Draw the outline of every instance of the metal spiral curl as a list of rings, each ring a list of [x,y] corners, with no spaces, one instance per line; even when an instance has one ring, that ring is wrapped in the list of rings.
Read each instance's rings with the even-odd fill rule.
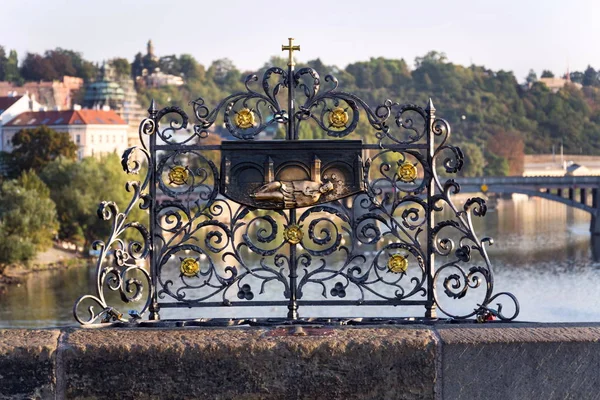
[[[111,234],[106,242],[97,241],[91,246],[100,252],[96,265],[96,294],[81,296],[76,302],[73,308],[74,317],[82,326],[100,321],[105,322],[123,320],[123,314],[115,307],[109,305],[105,296],[105,288],[119,292],[121,300],[125,304],[140,301],[144,293],[147,297],[139,315],[143,315],[147,310],[152,300],[153,287],[150,275],[143,267],[151,246],[150,235],[145,226],[136,221],[127,222],[128,217],[132,209],[136,205],[143,209],[148,208],[148,196],[145,192],[148,186],[149,177],[147,173],[142,184],[138,181],[127,182],[126,190],[133,193],[127,208],[120,213],[115,202],[105,201],[100,204],[98,211],[99,218],[108,221],[112,220]],[[140,154],[146,159],[151,171],[152,165],[150,156],[145,149],[136,147],[125,150],[122,159],[122,164],[125,171],[129,174],[139,174],[141,164],[135,154]],[[132,241],[127,245],[121,238],[124,233],[131,229],[136,231],[142,236],[142,242]],[[88,318],[84,319],[80,315],[79,308],[90,301],[100,307],[99,311],[95,310],[93,305],[87,307]],[[141,274],[143,280],[133,277],[137,274]]]
[[[450,317],[462,319],[488,314],[503,320],[512,320],[518,316],[520,308],[515,296],[506,292],[494,294],[493,269],[485,246],[493,244],[493,239],[486,237],[480,239],[475,232],[473,224],[473,217],[484,217],[488,208],[482,198],[474,197],[467,200],[461,209],[452,201],[452,196],[460,191],[460,185],[452,179],[441,180],[435,167],[439,159],[443,158],[442,164],[447,173],[458,173],[464,164],[464,155],[459,147],[448,145],[451,130],[448,122],[436,117],[431,123],[431,129],[437,144],[433,155],[432,176],[437,192],[431,199],[432,212],[442,211],[447,205],[456,218],[438,222],[430,232],[434,253],[449,260],[436,271],[433,278],[434,286],[449,269],[455,271],[443,279],[441,293],[439,287],[433,294],[438,308]],[[474,304],[471,312],[456,313],[440,305],[441,294],[451,299],[458,300],[465,298],[468,293],[482,287],[484,288],[480,301]],[[514,310],[509,316],[502,313],[503,306],[501,302],[496,304],[496,310],[492,309],[488,306],[500,296],[511,302]],[[473,265],[475,255],[484,264]],[[455,235],[459,238],[457,242],[450,237]]]
[[[276,124],[283,124],[287,122],[287,113],[280,107],[279,96],[282,88],[287,87],[287,73],[280,68],[275,67],[267,70],[264,74],[262,80],[263,94],[251,88],[252,83],[259,81],[255,74],[247,76],[244,82],[247,91],[236,93],[226,97],[212,110],[207,107],[203,98],[199,98],[191,102],[193,106],[195,116],[198,122],[194,127],[194,134],[201,138],[208,137],[208,129],[212,127],[220,113],[223,112],[225,126],[232,136],[244,140],[252,139],[270,126]],[[232,122],[232,117],[242,108],[250,109],[258,117],[258,121],[252,127],[242,128]],[[271,89],[269,79],[274,75],[280,76],[281,81]],[[263,115],[263,109],[267,109],[270,115]]]
[[[125,304],[148,297],[141,314],[145,313],[154,298],[157,308],[169,301],[192,307],[247,304],[260,300],[267,290],[278,287],[278,301],[262,301],[263,306],[288,304],[292,319],[300,299],[315,304],[331,305],[333,301],[346,305],[370,304],[399,306],[413,304],[439,309],[452,318],[466,318],[492,315],[502,320],[513,320],[520,312],[517,299],[508,292],[493,293],[493,270],[485,248],[493,240],[476,236],[472,218],[486,215],[485,201],[474,197],[458,208],[451,198],[461,190],[457,182],[439,177],[438,166],[450,174],[460,172],[465,158],[460,148],[449,144],[450,124],[436,116],[431,101],[426,108],[387,100],[373,108],[355,94],[341,91],[338,80],[329,74],[324,79],[311,67],[294,71],[291,65],[287,72],[278,67],[268,68],[261,79],[251,74],[244,81],[246,91],[228,95],[211,110],[200,97],[192,103],[196,123],[190,136],[177,134],[188,129],[188,116],[179,107],[167,107],[157,112],[152,103],[149,117],[140,124],[139,133],[143,148],[139,149],[148,162],[149,172],[141,182],[129,181],[126,187],[133,197],[125,212],[120,212],[114,202],[103,202],[97,214],[114,225],[108,241],[93,244],[101,253],[97,266],[97,293],[80,297],[74,308],[75,319],[83,324],[104,321],[125,320],[121,311],[105,302],[104,290],[117,291]],[[373,138],[362,149],[374,152],[362,164],[364,192],[346,199],[297,210],[269,210],[255,209],[227,200],[219,194],[221,180],[219,168],[207,155],[202,143],[220,116],[226,128],[236,139],[251,140],[273,124],[286,124],[289,133],[312,121],[330,138],[343,138],[355,131],[362,116],[375,131]],[[127,219],[133,205],[152,210],[153,244],[145,226]],[[127,174],[139,174],[143,165],[132,148],[123,153],[122,165]],[[443,298],[455,301],[477,299],[470,312],[454,312],[439,301]],[[128,229],[136,230],[144,240],[127,244],[119,237]],[[84,301],[96,303],[100,310],[89,307],[87,320],[76,312]],[[141,266],[152,248],[154,262],[151,276]],[[435,222],[434,214],[449,207],[452,218]],[[287,103],[291,110],[284,110],[280,100],[285,88],[290,100],[301,100]],[[174,182],[168,173],[177,167],[186,178]],[[241,112],[251,113],[250,121],[242,126],[237,118]],[[292,226],[299,234],[293,243],[286,234]],[[143,140],[150,135],[153,154],[148,153]],[[321,299],[309,298],[313,286],[319,290]],[[157,137],[165,144],[158,154],[155,145]],[[413,172],[408,178],[399,171],[404,166]],[[444,262],[435,272],[433,256]],[[506,302],[514,304],[514,312],[506,314]],[[146,191],[158,192],[154,199]],[[292,133],[286,138],[297,139]]]

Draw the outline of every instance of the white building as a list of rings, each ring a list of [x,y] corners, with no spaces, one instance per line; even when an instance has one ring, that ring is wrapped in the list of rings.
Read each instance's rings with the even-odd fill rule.
[[[22,96],[14,96],[0,97],[0,139],[2,136],[3,125],[10,121],[20,114],[27,111],[36,111],[41,108],[40,104],[36,102],[33,98],[26,94]],[[3,140],[0,144],[0,151],[4,151]]]
[[[158,68],[151,74],[145,75],[144,77],[147,86],[153,88],[157,88],[167,86],[179,86],[184,85],[185,82],[181,76],[178,76],[164,73]]]
[[[12,152],[12,137],[19,131],[23,129],[30,129],[45,125],[56,131],[68,133],[72,141],[79,146],[78,155],[79,159],[90,156],[100,155],[113,152],[120,154],[127,148],[127,138],[128,124],[118,115],[114,111],[92,110],[81,110],[56,111],[23,112],[4,125],[2,135],[2,141],[5,151]]]

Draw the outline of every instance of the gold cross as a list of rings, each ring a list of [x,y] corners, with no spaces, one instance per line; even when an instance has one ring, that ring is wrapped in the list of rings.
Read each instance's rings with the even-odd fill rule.
[[[293,58],[293,52],[296,51],[300,51],[300,46],[298,45],[294,46],[293,44],[294,38],[289,38],[289,44],[288,46],[284,45],[282,45],[282,51],[289,51],[289,58],[288,65],[291,66],[295,65]]]

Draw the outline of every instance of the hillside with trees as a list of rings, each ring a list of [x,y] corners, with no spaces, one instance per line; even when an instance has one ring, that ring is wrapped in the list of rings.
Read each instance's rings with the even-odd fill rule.
[[[555,92],[551,90],[531,71],[523,84],[511,72],[490,70],[482,66],[464,66],[453,64],[441,53],[432,52],[416,59],[412,70],[406,60],[377,58],[350,64],[343,69],[314,60],[296,65],[298,69],[307,66],[316,69],[323,76],[331,74],[337,77],[343,90],[357,93],[374,107],[388,99],[403,103],[426,104],[429,97],[433,98],[439,114],[453,125],[454,142],[461,145],[468,159],[461,174],[468,176],[519,174],[523,167],[523,154],[549,153],[562,142],[566,153],[600,155],[600,74],[593,67],[569,73],[571,82]],[[87,247],[93,239],[105,235],[110,227],[98,220],[93,211],[101,200],[111,198],[123,207],[127,199],[123,186],[128,178],[120,169],[118,155],[111,155],[101,160],[90,158],[76,163],[74,147],[66,135],[42,128],[20,131],[13,139],[14,153],[0,155],[11,168],[6,170],[0,185],[0,246],[18,242],[19,246],[3,252],[0,264],[30,260],[38,251],[47,247],[54,236]],[[251,71],[241,71],[228,59],[215,60],[208,68],[200,64],[189,54],[152,57],[138,53],[131,62],[123,58],[112,59],[110,63],[117,75],[135,78],[158,68],[165,73],[184,77],[184,86],[146,87],[142,78],[135,81],[141,103],[147,105],[153,97],[160,106],[175,105],[189,107],[190,101],[202,96],[211,108],[230,93],[245,90],[243,80]],[[80,53],[59,48],[40,54],[28,53],[20,63],[14,50],[6,51],[0,45],[0,79],[19,84],[29,81],[47,81],[70,75],[90,81],[96,78],[99,67],[83,58]],[[372,127],[361,119],[355,135],[373,142]],[[323,138],[323,133],[305,123],[300,132],[301,138]],[[273,57],[254,73],[262,74],[270,66],[286,67],[284,58]],[[542,71],[542,77],[553,78],[552,71]]]
[[[590,66],[584,71],[574,71],[569,74],[571,82],[556,92],[551,90],[544,84],[538,81],[536,73],[532,70],[521,84],[511,71],[494,71],[478,65],[464,66],[451,63],[443,53],[431,52],[415,59],[413,68],[403,59],[374,58],[349,64],[344,68],[325,64],[318,59],[297,64],[297,69],[307,66],[314,68],[323,76],[331,74],[337,77],[343,90],[355,92],[374,107],[389,98],[400,103],[426,104],[428,97],[432,97],[440,115],[449,121],[453,128],[455,142],[469,144],[469,159],[483,161],[466,169],[466,175],[518,173],[522,165],[522,154],[548,154],[563,143],[565,153],[600,155],[600,72]],[[208,66],[201,65],[190,54],[158,56],[139,52],[130,61],[124,58],[114,58],[109,62],[118,75],[135,78],[159,69],[164,73],[184,77],[185,85],[154,88],[146,87],[142,78],[135,81],[142,105],[147,105],[153,97],[160,106],[172,105],[187,106],[192,99],[202,96],[210,107],[232,92],[245,90],[243,80],[250,73],[261,73],[271,66],[286,67],[286,60],[274,56],[257,71],[240,71],[229,59],[218,59]],[[87,81],[95,79],[100,67],[84,59],[80,52],[58,48],[41,54],[27,53],[20,63],[14,50],[7,51],[0,45],[0,79],[19,83],[30,81],[55,79],[63,75],[78,76]],[[320,138],[323,132],[305,123],[300,132],[302,138]],[[369,125],[361,120],[356,133],[366,139],[372,137]],[[551,78],[555,76],[553,71],[543,70],[540,77]],[[520,151],[520,157],[515,157],[514,151]]]

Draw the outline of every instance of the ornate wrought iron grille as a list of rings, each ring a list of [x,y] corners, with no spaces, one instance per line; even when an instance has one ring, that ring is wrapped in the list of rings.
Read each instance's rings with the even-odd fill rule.
[[[200,97],[192,103],[196,124],[190,127],[189,116],[177,106],[157,110],[153,101],[139,131],[141,145],[124,151],[121,165],[128,174],[143,174],[143,180],[129,182],[126,189],[133,194],[127,208],[121,213],[114,202],[102,202],[97,214],[114,225],[107,242],[97,242],[96,294],[82,296],[73,307],[76,320],[83,324],[123,320],[122,305],[138,307],[129,312],[132,320],[149,313],[149,320],[159,320],[159,311],[174,308],[215,308],[248,306],[273,308],[289,320],[297,320],[304,306],[359,306],[368,314],[369,306],[424,306],[424,318],[435,319],[439,310],[449,317],[512,320],[519,314],[518,300],[509,292],[494,293],[493,271],[485,246],[492,244],[491,238],[478,238],[472,222],[486,213],[486,203],[480,198],[470,198],[459,207],[451,198],[461,189],[456,182],[442,175],[457,173],[463,164],[463,152],[449,143],[450,125],[437,116],[431,99],[425,108],[387,100],[373,109],[357,95],[339,90],[337,78],[327,75],[322,89],[320,75],[309,67],[295,71],[292,52],[300,49],[289,42],[290,59],[287,71],[275,67],[267,70],[259,83],[256,74],[245,78],[246,91],[229,95],[211,110]],[[234,140],[208,145],[210,131],[222,115],[224,126]],[[307,123],[315,124],[330,140],[299,140],[298,131]],[[257,141],[259,135],[279,125],[285,129],[285,140]],[[137,206],[149,212],[149,226],[130,220],[130,212]],[[373,129],[372,137],[357,137],[353,133],[362,121]],[[135,231],[144,239],[124,241],[126,231]],[[502,311],[502,299],[511,303],[508,316]],[[195,318],[209,315],[199,311]]]

